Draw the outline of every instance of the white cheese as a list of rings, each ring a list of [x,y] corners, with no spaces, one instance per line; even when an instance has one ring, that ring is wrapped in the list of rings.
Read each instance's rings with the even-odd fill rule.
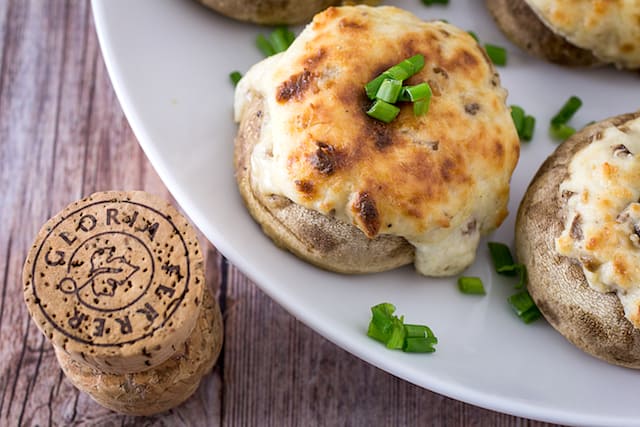
[[[625,315],[636,327],[640,327],[639,305],[640,297],[640,118],[623,124],[622,129],[611,127],[594,137],[594,141],[574,155],[569,165],[569,176],[560,186],[560,194],[571,194],[567,201],[565,229],[556,240],[556,249],[559,254],[576,259],[581,265],[589,285],[598,292],[616,292],[624,308]]]

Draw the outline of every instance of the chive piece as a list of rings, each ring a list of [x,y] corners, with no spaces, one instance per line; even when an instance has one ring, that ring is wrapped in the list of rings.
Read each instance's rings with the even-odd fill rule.
[[[430,353],[435,352],[435,348],[432,346],[436,343],[433,338],[429,337],[409,337],[405,339],[402,348],[403,352],[418,353]]]
[[[530,115],[526,115],[524,119],[521,135],[521,139],[527,142],[531,141],[534,131],[536,121],[534,117]]]
[[[411,86],[407,86],[403,87],[403,92],[409,101],[429,100],[432,96],[432,92],[430,87],[428,83],[423,82],[417,85]]]
[[[520,107],[516,105],[511,105],[511,114],[513,122],[519,136],[521,137],[524,125],[525,115],[524,110]]]
[[[413,74],[413,65],[405,63],[403,62],[393,66],[384,72],[383,73],[386,77],[391,79],[403,81],[405,80]]]
[[[541,313],[539,309],[535,306],[528,310],[520,316],[519,316],[523,321],[524,323],[528,324],[536,320],[541,317]]]
[[[374,100],[376,96],[376,94],[384,80],[387,79],[384,75],[379,75],[379,76],[369,82],[365,85],[365,90],[367,95],[369,99]]]
[[[394,315],[391,333],[389,338],[386,343],[386,347],[390,349],[402,349],[406,336],[406,334],[403,322],[404,318],[403,316],[399,318]]]
[[[484,295],[486,294],[483,284],[482,280],[478,277],[471,277],[463,276],[458,278],[458,286],[460,291],[465,294]]]
[[[229,74],[230,79],[235,87],[239,81],[242,77],[242,74],[238,71],[234,71]]]
[[[513,266],[514,262],[512,255],[508,246],[498,242],[488,242],[489,251],[494,265],[495,270],[500,274],[511,275],[515,275],[515,271],[506,269],[504,268],[509,266]]]
[[[392,121],[399,114],[400,108],[381,100],[375,100],[373,104],[370,108],[366,113],[371,117],[378,120],[388,123]]]
[[[282,52],[286,50],[289,46],[288,38],[287,33],[288,30],[284,27],[278,27],[269,35],[269,40],[276,54],[277,53]]]
[[[505,48],[498,46],[490,44],[485,44],[484,46],[487,54],[493,63],[498,66],[502,66],[506,65],[507,59],[507,52]]]
[[[565,103],[558,113],[552,118],[551,123],[552,126],[562,125],[567,123],[575,113],[582,105],[581,99],[575,96],[571,96]]]
[[[268,57],[273,55],[276,53],[271,43],[261,34],[259,34],[256,38],[256,45],[261,52],[262,52],[265,57]]]
[[[535,303],[527,291],[524,290],[510,296],[508,300],[516,314],[520,316],[524,313],[529,310],[533,307],[535,307]]]
[[[372,315],[367,335],[381,342],[386,344],[391,336],[393,325],[393,312],[395,311],[395,307],[389,303],[382,303],[375,306],[371,307]]]
[[[526,323],[530,323],[540,317],[541,313],[535,304],[529,293],[525,290],[515,294],[508,298],[509,303],[516,314]]]
[[[413,103],[413,106],[414,116],[420,116],[425,114],[428,112],[430,101],[427,99],[424,100],[419,100]]]
[[[421,54],[417,54],[403,61],[404,62],[411,64],[412,68],[412,75],[417,73],[422,70],[425,64],[425,59],[423,55]]]
[[[437,343],[437,339],[430,328],[425,325],[404,324],[406,336],[408,338],[419,338],[430,337],[435,339],[435,343]]]
[[[402,82],[398,80],[384,79],[377,92],[375,98],[392,104],[396,102],[402,90]]]
[[[550,128],[550,133],[553,138],[560,141],[564,141],[571,136],[576,132],[575,128],[565,124],[559,124],[557,125],[552,125]]]
[[[477,35],[474,31],[468,31],[468,34],[477,42],[479,42],[479,39]]]
[[[527,277],[526,266],[523,264],[513,264],[511,265],[505,265],[501,267],[496,269],[497,273],[505,275],[518,275],[519,279],[518,283],[514,287],[517,289],[521,289],[525,286],[527,281]]]

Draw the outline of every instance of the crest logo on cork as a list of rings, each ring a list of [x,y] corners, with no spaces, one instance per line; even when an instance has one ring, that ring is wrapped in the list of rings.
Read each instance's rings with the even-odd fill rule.
[[[171,219],[153,208],[133,201],[102,201],[92,203],[64,216],[52,227],[39,247],[32,268],[32,285],[36,302],[49,323],[69,339],[96,346],[117,346],[135,342],[150,335],[164,325],[171,326],[171,318],[187,293],[189,285],[189,252],[181,233]]]

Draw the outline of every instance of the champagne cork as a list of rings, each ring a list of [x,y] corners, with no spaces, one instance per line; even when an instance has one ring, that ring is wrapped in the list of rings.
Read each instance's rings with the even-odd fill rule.
[[[202,307],[197,324],[191,335],[168,360],[158,366],[140,373],[118,374],[104,374],[85,364],[77,362],[60,349],[56,347],[56,355],[61,366],[68,379],[79,389],[87,393],[101,405],[115,411],[132,415],[150,415],[167,410],[178,405],[188,398],[198,387],[201,377],[212,368],[219,354],[222,344],[222,317],[218,306],[209,291],[205,289]]]
[[[132,415],[148,415],[167,410],[186,400],[196,389],[201,379],[212,367],[220,352],[223,334],[222,317],[218,306],[205,284],[203,258],[195,232],[185,218],[166,202],[144,192],[102,192],[71,204],[45,224],[38,234],[25,262],[23,276],[25,301],[30,314],[39,328],[52,343],[58,360],[68,379],[78,388],[109,409]]]
[[[205,288],[202,254],[194,231],[185,218],[166,202],[144,192],[105,192],[94,194],[70,205],[47,222],[40,231],[29,253],[23,270],[24,296],[29,312],[39,328],[58,350],[77,362],[106,373],[119,374],[138,373],[160,365],[172,356],[192,333],[200,312]]]

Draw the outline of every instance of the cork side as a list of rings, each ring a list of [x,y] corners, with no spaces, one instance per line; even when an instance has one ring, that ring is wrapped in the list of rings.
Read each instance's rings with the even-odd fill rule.
[[[185,218],[167,202],[144,192],[104,192],[94,194],[70,205],[47,222],[39,232],[26,260],[23,272],[24,296],[29,311],[37,326],[54,345],[62,349],[74,360],[86,363],[105,372],[118,373],[139,372],[157,366],[169,358],[193,331],[201,305],[204,286],[203,258],[195,232]]]
[[[56,348],[56,355],[61,366],[67,377],[76,387],[90,395],[96,402],[109,409],[129,415],[150,415],[165,411],[180,404],[195,392],[203,376],[211,370],[221,350],[223,338],[223,324],[219,307],[209,291],[205,290],[203,305],[196,327],[185,343],[181,345],[177,352],[161,365],[141,373],[129,374],[105,374],[71,358],[62,349]]]

